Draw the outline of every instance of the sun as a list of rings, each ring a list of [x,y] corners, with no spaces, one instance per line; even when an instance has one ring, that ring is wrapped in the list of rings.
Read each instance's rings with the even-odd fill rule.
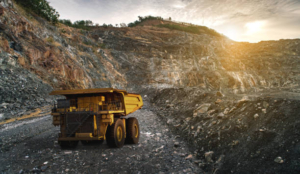
[[[247,23],[245,24],[246,30],[247,28],[246,34],[249,35],[256,33],[262,30],[262,29],[265,24],[265,22],[263,21],[256,21],[254,22]]]

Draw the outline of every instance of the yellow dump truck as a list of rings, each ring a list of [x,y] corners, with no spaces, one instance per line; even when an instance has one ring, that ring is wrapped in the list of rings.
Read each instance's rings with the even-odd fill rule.
[[[141,96],[138,94],[129,93],[124,90],[120,90],[111,88],[101,88],[97,89],[67,90],[54,91],[49,94],[52,95],[62,95],[66,97],[66,99],[59,99],[52,110],[53,121],[53,125],[60,126],[60,131],[58,141],[62,148],[75,148],[80,140],[84,146],[85,145],[91,142],[103,142],[105,139],[110,147],[122,147],[125,142],[131,144],[137,144],[139,140],[140,130],[138,120],[132,117],[126,118],[127,115],[134,112],[143,106],[143,102]]]

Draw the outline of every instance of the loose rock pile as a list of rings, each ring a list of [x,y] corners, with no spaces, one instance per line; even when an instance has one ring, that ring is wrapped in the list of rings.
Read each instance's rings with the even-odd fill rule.
[[[50,85],[46,84],[34,74],[29,71],[24,69],[18,65],[17,61],[18,57],[13,57],[5,53],[0,53],[0,121],[2,120],[20,116],[26,112],[42,106],[47,105],[53,104],[53,97],[49,97],[48,93],[50,93],[53,88]]]
[[[295,171],[300,171],[300,165],[298,162],[298,150],[300,143],[300,123],[299,119],[300,115],[300,101],[296,100],[286,99],[287,96],[283,94],[277,98],[267,97],[272,94],[241,96],[227,94],[222,97],[214,92],[207,92],[196,89],[185,89],[166,89],[156,92],[156,96],[152,98],[152,108],[160,117],[168,123],[172,130],[180,134],[192,146],[197,156],[202,162],[198,164],[202,169],[208,172],[225,173],[262,173],[266,172],[275,173],[279,171],[285,171],[282,173],[295,173]],[[193,96],[193,98],[187,98],[187,96]],[[175,106],[170,109],[171,104]]]

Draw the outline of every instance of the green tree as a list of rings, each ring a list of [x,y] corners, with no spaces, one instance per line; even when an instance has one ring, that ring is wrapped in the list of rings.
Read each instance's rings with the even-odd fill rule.
[[[66,19],[61,19],[63,20],[59,20],[59,22],[68,26],[72,27],[73,25],[71,21]]]
[[[93,22],[90,20],[86,20],[85,22],[85,26],[93,26]]]
[[[144,18],[140,16],[138,16],[139,21],[143,21]]]
[[[75,21],[73,24],[70,20],[66,19],[63,19],[59,20],[59,22],[68,26],[81,29],[87,30],[91,29],[89,28],[95,24],[90,20],[81,20]],[[99,24],[96,24],[96,26],[98,25],[99,27]]]
[[[16,2],[17,3],[24,7],[26,10],[34,13],[38,15],[55,24],[56,23],[58,22],[59,14],[55,9],[50,6],[48,1],[46,0],[15,0]]]

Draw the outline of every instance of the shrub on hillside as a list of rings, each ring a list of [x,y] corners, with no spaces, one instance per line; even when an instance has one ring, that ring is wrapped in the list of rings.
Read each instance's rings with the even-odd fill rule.
[[[159,16],[154,16],[148,15],[150,16],[146,16],[144,17],[138,16],[139,20],[134,21],[133,23],[129,23],[128,26],[129,27],[134,27],[140,24],[145,21],[150,20],[163,20],[163,18]]]
[[[59,21],[59,22],[68,26],[72,27],[72,25],[73,25],[71,21],[67,19],[62,19],[60,20]]]
[[[81,29],[88,30],[89,30],[92,25],[93,27],[93,22],[90,20],[81,20],[75,21],[73,24],[70,20],[66,19],[63,19],[59,20],[59,22],[68,26]]]
[[[56,23],[58,22],[59,14],[55,9],[50,6],[48,1],[46,0],[15,0],[16,2],[25,8],[25,10],[32,12],[38,15],[55,24]]]

